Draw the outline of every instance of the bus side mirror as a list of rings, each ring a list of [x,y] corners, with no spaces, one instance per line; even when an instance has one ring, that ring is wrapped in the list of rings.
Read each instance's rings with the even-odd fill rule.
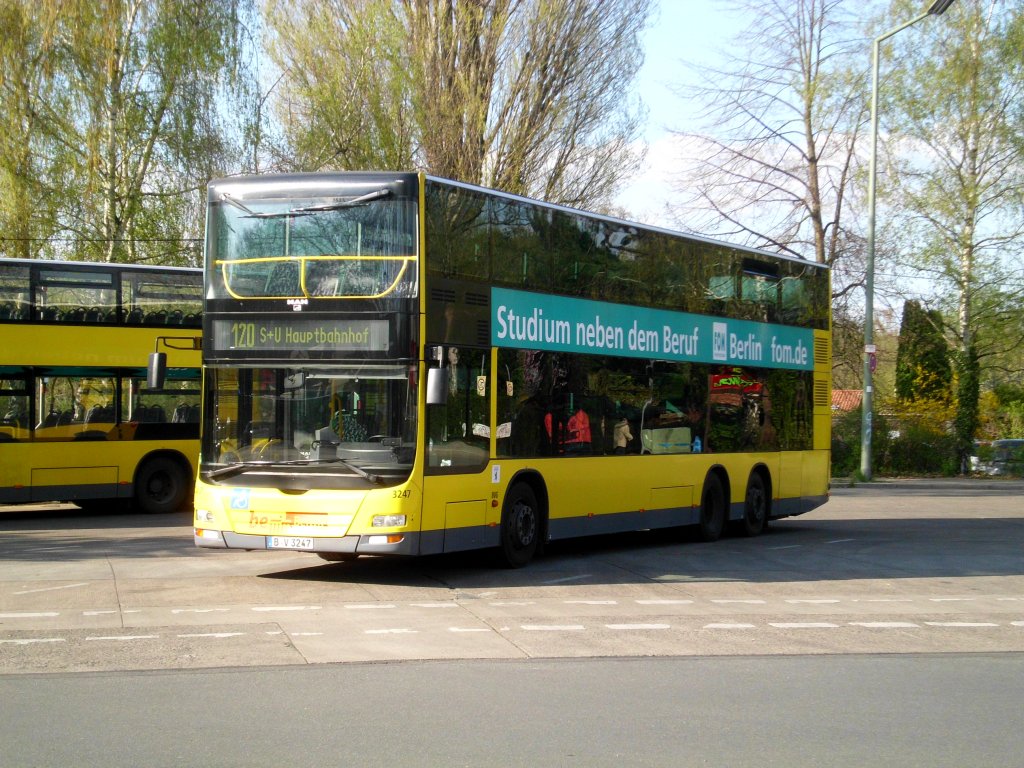
[[[427,374],[427,405],[443,405],[447,404],[449,393],[448,383],[449,381],[447,369],[441,368],[429,368]]]
[[[150,389],[162,389],[166,378],[167,362],[167,353],[159,352],[150,353],[147,369],[147,387]]]

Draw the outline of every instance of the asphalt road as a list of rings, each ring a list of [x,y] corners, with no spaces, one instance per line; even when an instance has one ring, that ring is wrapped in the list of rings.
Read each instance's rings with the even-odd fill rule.
[[[0,513],[0,765],[27,765],[648,765],[1021,766],[1024,743],[1024,482],[899,481],[834,489],[831,503],[804,517],[779,522],[763,537],[700,544],[657,532],[558,544],[524,570],[497,570],[483,554],[398,561],[377,559],[330,565],[300,553],[207,551],[192,547],[189,516],[87,515],[72,509]]]

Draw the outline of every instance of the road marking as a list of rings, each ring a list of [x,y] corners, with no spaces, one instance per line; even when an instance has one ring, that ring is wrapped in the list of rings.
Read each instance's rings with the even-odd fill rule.
[[[449,627],[447,631],[454,633],[488,633],[493,631],[488,628],[483,628],[477,627],[471,628]]]
[[[160,635],[134,635],[130,636],[90,636],[85,638],[86,641],[131,641],[149,639],[158,639]]]
[[[418,634],[417,630],[406,628],[393,628],[389,629],[373,629],[364,631],[365,634],[372,634],[376,635],[381,634]]]
[[[658,630],[669,629],[672,627],[668,624],[658,623],[641,624],[605,624],[606,627],[613,630]]]
[[[451,602],[446,602],[444,603],[411,603],[410,605],[414,607],[427,608],[457,608],[461,607],[457,603]]]
[[[89,585],[87,583],[78,583],[74,584],[26,590],[25,590],[12,593],[15,595],[24,595],[52,591],[75,588]]]
[[[674,605],[693,604],[694,600],[684,599],[639,599],[634,602],[640,605]]]
[[[320,610],[321,606],[273,606],[271,607],[252,607],[251,610],[255,612],[275,612],[279,611],[286,612],[290,612],[312,610]]]
[[[972,602],[976,600],[976,598],[952,597],[945,598],[930,598],[929,600],[932,602]]]
[[[212,638],[219,639],[242,636],[248,633],[240,632],[216,632],[214,633],[196,633],[178,634],[177,637],[182,638]]]
[[[1014,621],[1010,623],[1010,625],[1016,627],[1024,627],[1024,621]]]
[[[767,603],[767,600],[755,599],[714,599],[710,602],[717,604],[751,604],[762,605]]]
[[[799,548],[804,545],[791,545],[772,547],[768,549],[775,550],[783,550],[790,549]]]
[[[24,639],[4,639],[0,640],[0,644],[4,644],[25,645],[41,643],[55,643],[66,642],[65,638],[28,638]]]
[[[926,625],[935,627],[958,628],[977,628],[998,627],[998,623],[982,622],[925,622]]]
[[[523,606],[534,605],[536,601],[497,601],[490,604],[493,606],[499,607],[512,606]]]
[[[826,541],[825,544],[834,544],[850,542],[854,541],[857,539],[849,538],[844,538],[846,539],[841,539]]]
[[[120,612],[116,610],[94,610],[92,611],[83,611],[83,616],[117,615]]]
[[[919,625],[911,622],[906,622],[895,621],[891,622],[850,622],[850,625],[868,628],[919,628]]]
[[[22,613],[0,613],[0,619],[40,618],[55,617],[59,616],[60,612],[24,612]]]
[[[544,584],[552,584],[563,583],[571,581],[575,581],[583,579],[590,578],[592,574],[580,574],[582,575],[569,576],[569,577],[541,582]]]
[[[838,628],[839,625],[833,623],[825,622],[770,622],[769,625],[776,628],[785,629],[797,629]]]
[[[597,605],[616,605],[619,603],[615,600],[564,600],[563,603],[566,604]]]
[[[521,629],[528,631],[580,631],[584,630],[584,625],[521,625]]]
[[[712,623],[710,624],[704,625],[703,629],[721,629],[725,630],[738,629],[754,629],[756,625],[744,623]]]
[[[293,637],[305,637],[322,636],[325,634],[322,632],[292,632],[289,634]]]
[[[841,601],[837,599],[787,599],[785,602],[792,604],[831,604],[840,603]]]
[[[915,601],[909,598],[877,598],[875,599],[854,599],[850,602],[879,603],[910,603]]]

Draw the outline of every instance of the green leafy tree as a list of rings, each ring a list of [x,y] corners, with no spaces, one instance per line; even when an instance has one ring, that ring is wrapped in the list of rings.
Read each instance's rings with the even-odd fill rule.
[[[1,0],[0,15],[5,35],[0,52],[0,215],[17,243],[43,243],[32,252],[22,246],[20,255],[48,255],[112,261],[159,261],[163,263],[198,263],[198,244],[204,218],[197,191],[212,174],[238,164],[222,120],[233,94],[231,86],[247,74],[241,60],[244,24],[255,15],[253,0],[200,3],[189,0],[108,0],[99,4],[82,0]]]
[[[942,334],[943,323],[941,313],[935,310],[925,310],[917,300],[908,300],[904,305],[895,372],[896,398],[903,401],[932,400],[947,403],[951,396],[952,371],[949,360],[949,347]]]
[[[1024,240],[1024,150],[1021,105],[1024,95],[1024,7],[996,0],[959,0],[941,19],[894,39],[894,51],[884,85],[888,167],[899,228],[911,242],[912,261],[931,279],[952,327],[951,357],[956,379],[956,444],[963,469],[979,424],[979,389],[986,361],[1020,340],[1010,323],[1024,293],[1018,273]],[[921,9],[909,0],[896,0],[886,23],[911,17]]]

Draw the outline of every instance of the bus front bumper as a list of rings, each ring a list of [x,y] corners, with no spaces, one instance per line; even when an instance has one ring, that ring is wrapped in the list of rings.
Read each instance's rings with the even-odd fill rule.
[[[327,538],[257,535],[196,528],[193,533],[195,546],[207,548],[256,550],[274,550],[374,555],[419,555],[419,534],[414,532],[395,534],[352,535]]]

